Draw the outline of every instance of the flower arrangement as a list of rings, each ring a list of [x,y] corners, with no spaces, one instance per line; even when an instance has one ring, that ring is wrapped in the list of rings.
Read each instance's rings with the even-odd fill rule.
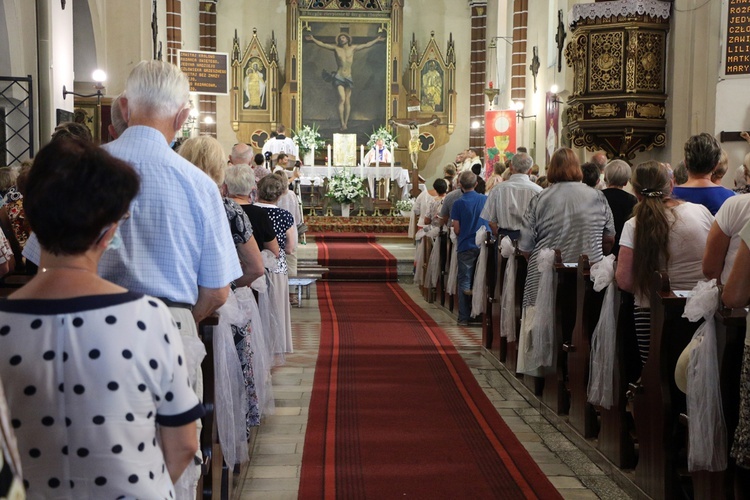
[[[402,212],[408,212],[412,211],[414,203],[414,199],[405,199],[403,200],[398,200],[395,205],[396,209]]]
[[[319,133],[318,128],[314,123],[312,126],[305,125],[299,130],[294,132],[294,136],[293,140],[299,149],[300,155],[303,155],[311,151],[313,147],[317,150],[320,150],[325,147],[325,143]]]
[[[356,201],[360,198],[368,194],[363,185],[362,179],[358,177],[352,171],[346,170],[334,174],[329,180],[328,185],[328,190],[326,196],[333,199],[338,202],[344,204],[350,204]]]
[[[367,144],[367,148],[370,149],[375,145],[375,143],[378,139],[382,139],[384,143],[384,147],[389,150],[392,148],[395,149],[398,145],[394,137],[391,133],[387,128],[381,126],[371,134],[369,140]]]

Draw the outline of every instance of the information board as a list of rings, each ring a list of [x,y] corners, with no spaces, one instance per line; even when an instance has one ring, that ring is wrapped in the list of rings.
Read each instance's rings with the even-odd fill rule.
[[[227,53],[179,50],[178,53],[178,65],[188,78],[190,83],[190,91],[199,94],[222,95],[227,95],[229,86],[228,77],[228,64],[229,58]]]
[[[728,0],[727,23],[727,34],[725,58],[725,75],[729,76],[744,75],[750,74],[750,0]]]

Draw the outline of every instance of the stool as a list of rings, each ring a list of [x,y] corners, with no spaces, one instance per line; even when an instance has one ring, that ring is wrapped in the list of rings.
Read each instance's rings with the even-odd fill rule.
[[[316,282],[316,278],[304,278],[294,277],[288,279],[289,286],[296,286],[296,289],[298,301],[297,307],[299,308],[302,307],[302,290],[304,286],[306,298],[310,299],[310,292],[309,287],[312,283]]]

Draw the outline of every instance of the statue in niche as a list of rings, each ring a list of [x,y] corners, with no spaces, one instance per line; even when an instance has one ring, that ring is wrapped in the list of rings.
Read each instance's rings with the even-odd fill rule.
[[[435,60],[430,60],[422,71],[421,80],[421,98],[420,98],[422,110],[428,112],[443,112],[443,107],[442,99],[443,93],[443,81],[442,68],[440,68]]]
[[[243,106],[246,109],[265,109],[265,96],[266,90],[265,67],[258,58],[251,58],[246,66],[243,84],[244,95]]]

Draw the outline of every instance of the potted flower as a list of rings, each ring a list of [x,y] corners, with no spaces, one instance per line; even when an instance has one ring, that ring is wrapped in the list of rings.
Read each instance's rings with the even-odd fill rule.
[[[314,165],[314,150],[320,150],[326,146],[318,131],[318,127],[314,124],[311,126],[305,125],[299,130],[294,132],[294,142],[297,146],[304,165]]]
[[[400,211],[402,216],[406,217],[410,217],[412,212],[414,203],[414,199],[407,198],[409,199],[399,200],[396,203],[395,208]]]
[[[342,208],[342,216],[349,217],[349,209],[351,204],[367,194],[361,178],[357,177],[353,172],[346,169],[336,173],[328,180],[328,188],[326,196],[340,203]]]

